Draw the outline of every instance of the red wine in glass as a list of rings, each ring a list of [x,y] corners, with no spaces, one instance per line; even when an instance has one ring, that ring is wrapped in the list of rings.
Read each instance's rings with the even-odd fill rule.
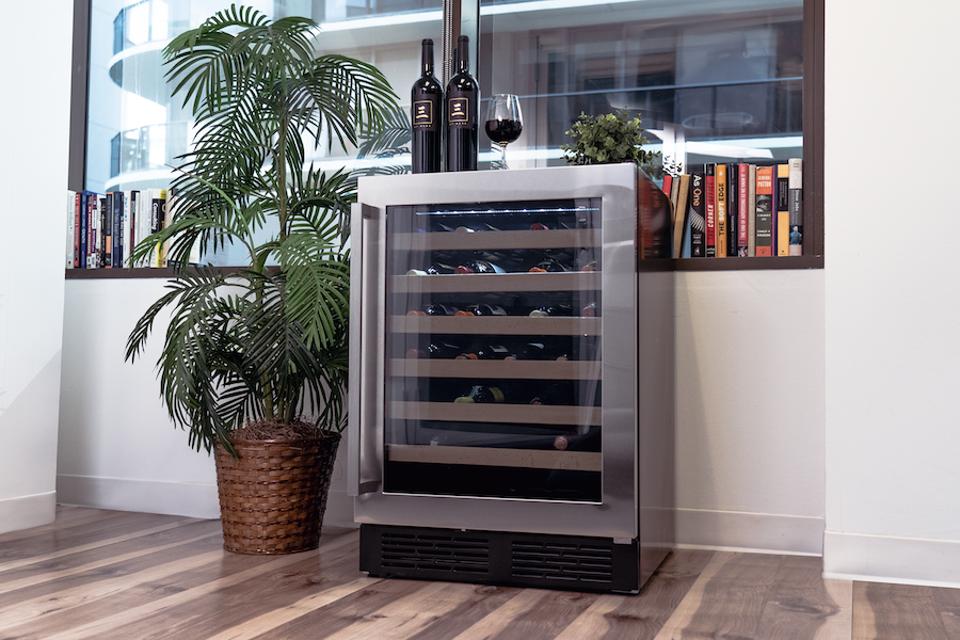
[[[522,115],[518,97],[515,95],[503,94],[492,95],[486,114],[485,129],[487,136],[501,149],[501,168],[507,168],[506,157],[506,146],[519,138],[523,130]]]

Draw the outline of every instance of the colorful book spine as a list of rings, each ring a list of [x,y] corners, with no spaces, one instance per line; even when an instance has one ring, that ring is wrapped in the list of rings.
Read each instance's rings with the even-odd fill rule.
[[[747,253],[748,257],[755,257],[756,253],[756,181],[757,165],[749,164],[748,168],[747,189],[748,193],[747,212]]]
[[[124,225],[123,221],[125,205],[124,202],[124,192],[115,192],[113,195],[113,208],[110,231],[111,243],[111,251],[110,264],[112,268],[122,268],[123,264],[123,231]]]
[[[165,219],[165,190],[152,190],[151,195],[151,233],[158,233],[163,230]],[[165,265],[164,244],[157,243],[152,253],[151,267],[161,268]]]
[[[755,220],[755,255],[759,257],[772,257],[774,248],[773,241],[773,218],[774,166],[760,166],[756,168],[755,205],[756,209]]]
[[[112,268],[113,264],[113,239],[112,235],[114,211],[114,192],[109,192],[105,194],[105,200],[100,215],[100,224],[99,231],[100,243],[99,252],[100,256],[99,261],[101,268]]]
[[[785,164],[777,164],[776,169],[775,198],[774,197],[776,215],[775,220],[775,255],[781,257],[789,255],[789,209],[788,184],[789,166]]]
[[[728,170],[727,193],[727,254],[730,258],[738,256],[738,212],[739,192],[738,188],[739,178],[738,164],[730,164]]]
[[[802,160],[797,158],[788,160],[788,204],[790,231],[788,250],[790,256],[802,256],[803,234],[802,173]]]
[[[133,253],[137,243],[137,210],[139,195],[138,191],[134,190],[127,193],[127,199],[129,204],[128,229],[125,238],[126,243],[125,267],[130,268],[134,266],[132,261]]]
[[[676,198],[674,205],[675,216],[674,223],[674,232],[673,239],[674,243],[673,252],[674,257],[678,258],[683,257],[684,245],[690,241],[687,235],[687,204],[690,182],[690,175],[680,175],[677,180]]]
[[[717,257],[727,257],[728,253],[727,218],[727,164],[716,164],[715,177],[716,226],[716,234],[717,242],[716,253]]]
[[[750,204],[749,193],[750,178],[749,165],[742,163],[738,167],[738,194],[739,198],[738,207],[738,230],[737,234],[738,256],[742,257],[746,257],[750,255],[749,248],[750,243],[749,238],[751,237],[749,219]]]
[[[691,173],[690,204],[688,211],[688,231],[690,235],[690,257],[697,258],[705,257],[705,233],[706,229],[705,218],[705,200],[704,175],[702,170]]]
[[[704,168],[705,208],[705,223],[706,227],[705,242],[705,255],[709,258],[713,258],[717,257],[716,191],[715,164],[706,164]]]
[[[88,200],[87,249],[87,268],[97,268],[99,265],[99,248],[98,244],[100,219],[103,199],[96,194],[92,194]]]
[[[662,190],[668,198],[671,196],[671,191],[673,179],[673,176],[669,174],[665,174],[663,177],[662,186]]]
[[[76,229],[75,226],[75,219],[74,215],[75,207],[76,193],[72,191],[68,191],[66,206],[65,245],[65,269],[74,269],[74,242]]]

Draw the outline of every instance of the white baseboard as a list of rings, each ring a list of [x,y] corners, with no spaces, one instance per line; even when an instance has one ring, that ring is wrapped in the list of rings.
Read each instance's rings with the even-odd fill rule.
[[[824,538],[824,576],[830,578],[960,588],[960,540],[928,539],[826,531]]]
[[[124,511],[145,512],[203,518],[219,518],[219,505],[216,484],[175,482],[121,478],[84,476],[61,474],[58,478],[59,503]],[[354,527],[353,516],[353,498],[343,490],[330,490],[324,523],[331,526]]]
[[[0,533],[30,528],[47,524],[54,521],[56,513],[57,495],[55,491],[44,493],[0,499]]]
[[[85,476],[61,474],[58,478],[59,501],[64,504],[84,506],[115,510],[144,512],[204,518],[219,518],[219,506],[216,484],[177,482],[108,477]]]
[[[787,554],[821,555],[824,526],[824,519],[820,517],[716,510],[677,508],[676,513],[676,542],[678,547],[690,547]]]

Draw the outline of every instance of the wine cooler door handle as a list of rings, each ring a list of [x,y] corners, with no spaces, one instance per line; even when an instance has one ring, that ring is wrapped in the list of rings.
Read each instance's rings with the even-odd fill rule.
[[[381,310],[384,298],[381,288],[385,285],[383,258],[384,254],[383,221],[380,208],[358,203],[352,206],[351,225],[350,354],[349,379],[348,452],[348,495],[355,496],[378,491],[381,485],[381,459],[378,438],[382,441],[381,423],[383,350],[377,346],[383,338],[381,327],[383,315]]]

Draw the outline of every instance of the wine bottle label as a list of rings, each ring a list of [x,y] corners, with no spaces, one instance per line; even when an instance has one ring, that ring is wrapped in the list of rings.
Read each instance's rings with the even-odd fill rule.
[[[448,105],[448,124],[468,124],[468,98],[450,98]]]
[[[434,124],[434,110],[433,101],[429,100],[419,100],[414,102],[414,117],[413,126],[416,128],[431,128]]]

